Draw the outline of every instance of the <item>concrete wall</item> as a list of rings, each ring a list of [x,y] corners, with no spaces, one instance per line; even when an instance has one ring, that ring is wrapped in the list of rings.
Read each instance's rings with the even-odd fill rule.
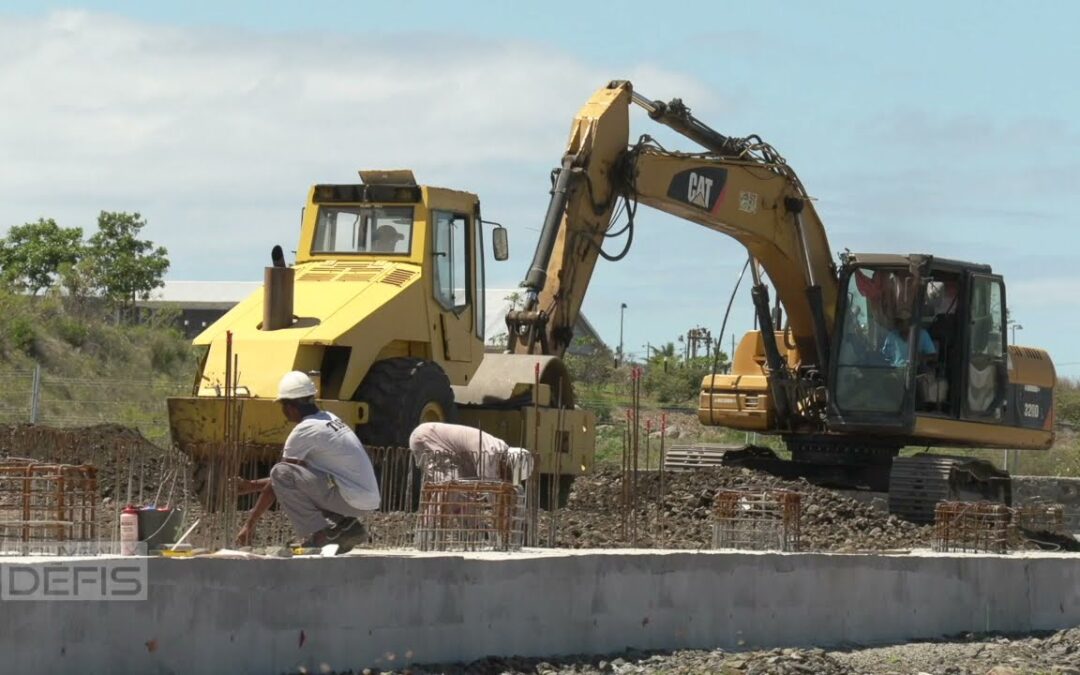
[[[407,658],[421,662],[474,659],[490,654],[551,655],[565,653],[602,653],[634,648],[720,647],[731,648],[889,642],[975,630],[1023,631],[1080,625],[1080,558],[1063,556],[889,556],[611,551],[607,552],[500,555],[352,555],[334,559],[290,560],[151,559],[146,602],[0,602],[0,640],[4,672],[277,673],[298,669],[388,667]]]
[[[1063,504],[1067,527],[1070,532],[1080,533],[1080,478],[1064,478],[1033,476],[1013,476],[1013,483],[1014,504],[1018,505],[1038,501]]]

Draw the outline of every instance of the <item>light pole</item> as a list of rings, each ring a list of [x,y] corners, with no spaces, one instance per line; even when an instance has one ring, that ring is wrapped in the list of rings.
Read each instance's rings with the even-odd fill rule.
[[[624,317],[625,311],[627,308],[627,304],[625,303],[621,303],[620,314],[620,325],[619,342],[617,363],[617,367],[621,367],[623,360],[623,339]]]
[[[1016,333],[1017,329],[1022,330],[1023,326],[1017,323],[1012,323],[1011,328],[1012,333],[1011,338],[1011,344],[1016,344]]]

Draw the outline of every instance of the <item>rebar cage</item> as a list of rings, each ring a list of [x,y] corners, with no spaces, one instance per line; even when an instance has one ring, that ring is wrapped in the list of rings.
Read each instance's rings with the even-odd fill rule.
[[[427,482],[422,487],[414,534],[414,545],[420,551],[509,551],[520,550],[524,542],[526,516],[524,491],[508,482],[488,480],[452,480],[443,482]]]
[[[747,490],[720,490],[714,497],[713,528],[713,549],[797,551],[800,545],[801,493],[787,490],[769,489],[751,489]]]
[[[1012,512],[1010,508],[998,502],[967,502],[943,501],[936,504],[932,549],[941,552],[969,552],[1006,553],[1008,550]]]
[[[1061,504],[1045,503],[1033,503],[1013,508],[1013,523],[1016,528],[1033,532],[1045,532],[1055,534],[1066,534],[1064,508]]]
[[[97,537],[96,512],[98,501],[97,468],[87,465],[43,464],[28,460],[10,460],[0,461],[0,543],[20,542],[94,541]]]

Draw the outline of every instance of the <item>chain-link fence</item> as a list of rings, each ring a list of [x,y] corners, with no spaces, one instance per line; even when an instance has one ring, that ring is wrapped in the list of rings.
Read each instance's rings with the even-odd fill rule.
[[[0,424],[32,423],[57,427],[81,427],[109,423],[138,428],[149,440],[160,444],[168,441],[168,425],[165,399],[170,396],[183,395],[191,386],[177,381],[134,377],[127,378],[65,377],[52,375],[40,368],[29,369],[0,369]]]

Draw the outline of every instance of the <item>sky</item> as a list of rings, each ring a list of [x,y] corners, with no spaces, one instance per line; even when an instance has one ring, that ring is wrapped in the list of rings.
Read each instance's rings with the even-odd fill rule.
[[[294,248],[307,187],[316,182],[352,182],[361,168],[412,168],[420,182],[476,192],[486,217],[510,228],[511,260],[488,265],[488,287],[515,287],[525,274],[549,197],[549,174],[563,153],[572,117],[593,91],[613,79],[628,79],[649,99],[682,98],[699,118],[726,135],[758,134],[783,153],[813,196],[834,251],[932,254],[988,264],[1005,277],[1017,343],[1047,348],[1063,376],[1080,377],[1080,128],[1078,2],[700,2],[540,3],[472,2],[83,2],[79,4],[7,0],[0,12],[0,230],[45,216],[92,233],[99,210],[139,211],[149,223],[143,235],[168,248],[172,280],[259,280],[273,244]],[[636,355],[701,325],[719,336],[724,310],[746,257],[743,248],[725,236],[642,207],[632,248],[621,262],[599,261],[583,310],[610,345],[618,344],[621,303],[625,303],[624,351]],[[753,326],[747,281],[743,281],[722,344]],[[674,149],[695,150],[635,112],[630,136],[653,133]]]

